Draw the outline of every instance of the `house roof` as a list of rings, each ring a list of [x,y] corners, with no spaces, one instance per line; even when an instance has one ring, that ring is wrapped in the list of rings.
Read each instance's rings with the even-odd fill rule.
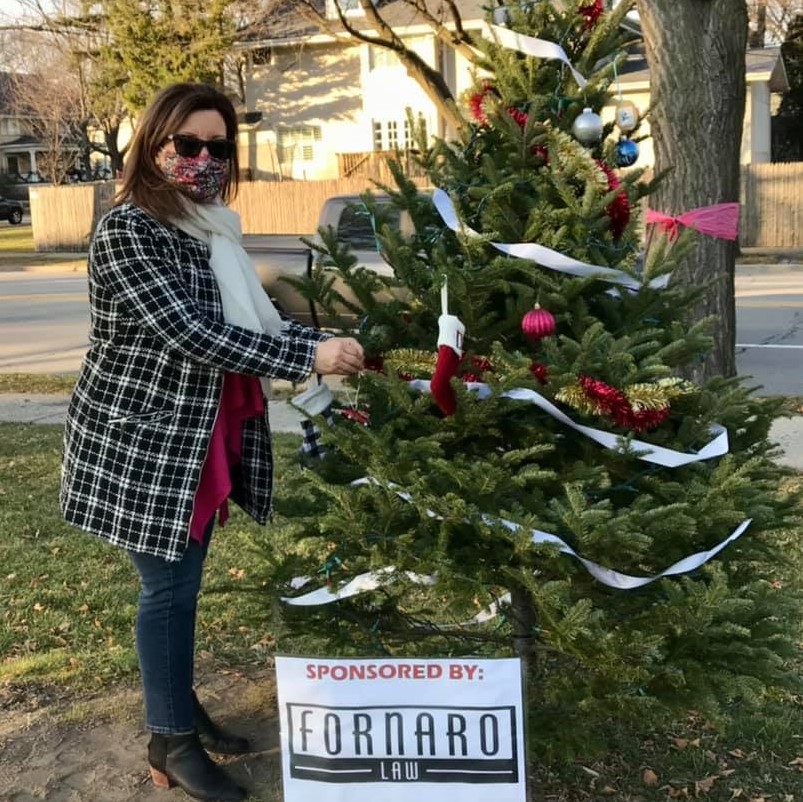
[[[24,134],[10,141],[0,142],[0,150],[27,150],[34,146],[38,147],[41,146],[40,140],[33,136],[26,134]]]
[[[315,42],[332,41],[331,35],[322,32],[316,24],[305,19],[298,11],[295,0],[284,0],[274,6],[266,17],[243,31],[238,38],[240,48],[244,49]],[[746,78],[748,82],[768,82],[771,92],[785,92],[789,87],[787,75],[779,47],[748,49],[746,56]],[[428,28],[427,22],[412,5],[404,0],[375,0],[388,24],[395,29]],[[620,83],[629,90],[649,89],[649,69],[642,45],[631,45],[630,54],[620,74]],[[484,20],[487,10],[488,0],[452,0],[464,24],[475,24]],[[434,16],[448,19],[448,10],[443,0],[424,0]],[[331,20],[334,30],[344,30],[338,20]],[[319,9],[323,12],[327,0],[315,0]],[[350,20],[358,27],[362,18],[356,14]],[[367,33],[375,33],[368,25]]]
[[[240,32],[238,39],[241,47],[255,47],[288,44],[309,40],[317,35],[321,37],[321,30],[315,23],[307,20],[297,9],[297,4],[291,0],[286,0],[272,8],[268,15]],[[394,28],[428,27],[427,22],[417,10],[403,0],[377,0],[376,4],[381,8],[383,18]],[[461,19],[465,22],[478,22],[485,18],[487,0],[453,0]],[[426,0],[427,6],[436,18],[448,20],[450,15],[445,3],[440,0]],[[348,19],[357,28],[365,18],[356,14]],[[338,19],[332,19],[331,24],[334,31],[345,31]],[[322,13],[325,8],[325,0],[315,0]],[[369,33],[375,32],[367,23],[364,27]],[[324,34],[321,39],[330,39],[329,34]]]

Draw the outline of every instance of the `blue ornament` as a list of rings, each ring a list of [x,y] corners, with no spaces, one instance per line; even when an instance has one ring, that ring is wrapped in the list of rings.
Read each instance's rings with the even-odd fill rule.
[[[639,154],[639,149],[636,143],[623,136],[616,146],[616,162],[619,167],[628,167],[633,165],[637,161]]]

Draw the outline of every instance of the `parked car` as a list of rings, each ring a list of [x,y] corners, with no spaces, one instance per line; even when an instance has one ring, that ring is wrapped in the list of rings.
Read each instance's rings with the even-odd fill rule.
[[[314,233],[302,235],[244,235],[242,244],[254,263],[262,285],[277,305],[288,314],[303,323],[324,326],[330,323],[317,306],[303,296],[289,283],[281,278],[310,276],[320,254],[303,243],[301,236],[314,242],[318,236]],[[350,245],[359,265],[388,276],[394,273],[379,252],[371,220],[363,211],[360,195],[342,195],[328,198],[319,214],[318,227],[333,227],[340,242]],[[392,224],[410,233],[412,224],[406,214],[393,208],[388,210]],[[346,285],[338,281],[334,286],[347,299],[356,300]],[[377,204],[389,204],[388,196],[374,195]],[[350,314],[344,306],[340,311],[344,315]]]
[[[16,225],[22,223],[24,209],[22,204],[15,200],[0,197],[0,219],[6,219],[11,225]]]

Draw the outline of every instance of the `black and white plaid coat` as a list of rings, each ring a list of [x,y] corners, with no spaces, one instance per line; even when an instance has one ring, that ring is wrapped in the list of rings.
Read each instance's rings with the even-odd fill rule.
[[[224,371],[301,381],[311,374],[316,346],[327,335],[294,322],[282,336],[274,337],[224,323],[219,290],[209,264],[207,245],[176,229],[162,224],[133,205],[123,204],[110,211],[99,223],[89,253],[90,344],[67,412],[60,500],[67,521],[127,549],[178,561],[187,545],[194,498],[220,402]],[[245,422],[241,462],[233,481],[232,499],[261,524],[269,515],[273,468],[267,415]]]

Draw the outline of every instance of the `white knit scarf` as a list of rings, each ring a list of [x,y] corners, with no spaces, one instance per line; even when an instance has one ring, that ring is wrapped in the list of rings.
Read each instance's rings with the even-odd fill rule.
[[[207,244],[210,251],[210,264],[220,292],[224,318],[227,323],[275,336],[287,327],[287,323],[281,318],[269,297],[262,287],[251,259],[241,245],[242,232],[239,214],[220,203],[212,204],[198,204],[186,200],[186,216],[172,221],[176,227]],[[263,390],[269,394],[269,384],[263,380]]]
[[[206,243],[210,251],[210,264],[219,288],[223,309],[224,319],[228,323],[275,336],[287,327],[262,287],[250,258],[241,245],[242,234],[239,214],[221,204],[201,204],[186,202],[187,215],[173,221],[174,225],[191,236]]]

